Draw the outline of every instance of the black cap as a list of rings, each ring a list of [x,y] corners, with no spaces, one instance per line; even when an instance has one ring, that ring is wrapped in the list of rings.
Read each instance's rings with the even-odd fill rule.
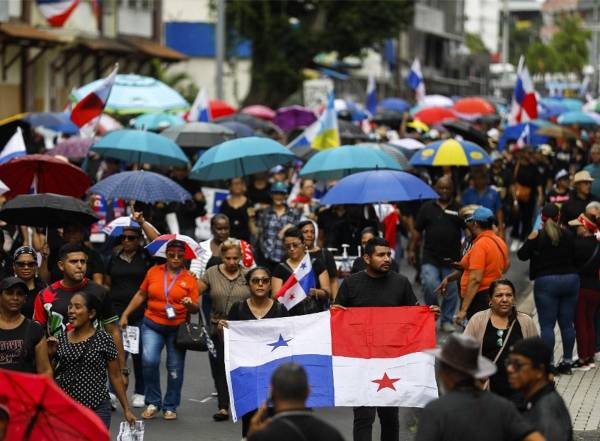
[[[529,337],[531,338],[526,338],[519,341],[511,348],[511,353],[523,356],[530,359],[535,366],[544,365],[548,373],[551,369],[551,365],[553,352],[545,342],[539,337]]]
[[[558,206],[552,203],[549,203],[544,206],[541,212],[542,216],[549,218],[554,219],[558,216],[560,212]]]
[[[27,294],[28,290],[26,283],[21,279],[17,277],[5,277],[0,283],[0,291],[2,291],[10,289],[16,287],[20,287]]]

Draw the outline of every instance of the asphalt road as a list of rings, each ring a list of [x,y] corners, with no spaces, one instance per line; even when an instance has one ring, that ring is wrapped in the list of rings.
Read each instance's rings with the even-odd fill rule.
[[[214,390],[207,353],[187,352],[186,363],[181,405],[178,410],[178,421],[166,421],[158,416],[154,419],[146,422],[145,441],[235,441],[241,439],[241,422],[214,422],[211,417],[217,410],[216,399],[210,395]],[[352,440],[352,408],[333,408],[331,409],[316,409],[316,414],[340,430],[347,441]],[[519,294],[518,298],[519,304],[529,303],[530,284],[527,278],[528,265],[518,261],[515,256],[511,256],[511,267],[507,275],[516,285]],[[401,441],[409,441],[413,439],[418,409],[400,409]],[[113,439],[116,439],[122,415],[120,408],[113,413],[112,430]],[[414,270],[409,268],[405,261],[401,263],[401,272],[414,281]],[[379,427],[377,421],[374,426],[373,440],[379,439]],[[164,394],[166,375],[163,361],[161,379]],[[413,284],[416,295],[421,296],[420,286]],[[134,409],[134,413],[139,416],[143,409]],[[440,334],[437,339],[442,342],[446,335]]]

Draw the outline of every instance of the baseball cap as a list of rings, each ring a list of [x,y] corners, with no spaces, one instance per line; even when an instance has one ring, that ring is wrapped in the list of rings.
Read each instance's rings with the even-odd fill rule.
[[[593,182],[594,180],[588,171],[580,171],[575,174],[573,182],[575,184],[579,182]]]
[[[476,209],[471,216],[465,219],[466,222],[474,221],[479,222],[486,222],[495,219],[493,212],[489,209],[481,206]]]
[[[273,193],[287,193],[288,191],[288,186],[287,184],[283,182],[277,181],[278,182],[273,182],[270,188],[270,192]]]
[[[568,178],[569,176],[568,170],[562,169],[561,170],[557,172],[554,179],[555,181],[556,182],[564,178]]]
[[[20,287],[27,294],[28,290],[26,283],[21,279],[17,277],[14,277],[10,276],[12,277],[7,277],[3,279],[0,283],[0,289],[1,291],[11,289],[15,287]]]

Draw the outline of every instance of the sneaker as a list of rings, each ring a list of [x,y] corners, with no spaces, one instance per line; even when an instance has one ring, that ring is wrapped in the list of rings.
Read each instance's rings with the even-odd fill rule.
[[[586,372],[590,370],[591,370],[591,368],[588,363],[585,362],[579,359],[573,363],[571,367],[573,371],[577,371]]]
[[[145,399],[144,395],[138,394],[134,394],[132,397],[132,406],[135,408],[143,408],[145,405]]]
[[[571,370],[572,364],[569,362],[562,361],[560,364],[556,366],[556,370],[557,374],[562,375],[562,374],[567,375],[572,375],[572,368]]]
[[[151,404],[147,406],[147,408],[141,413],[142,418],[147,419],[151,419],[155,417],[159,410],[157,406]]]
[[[165,411],[163,416],[164,420],[175,420],[177,419],[177,415],[176,412],[172,411]]]
[[[452,323],[448,322],[444,322],[443,324],[442,322],[441,329],[442,331],[448,333],[453,333],[456,331],[456,327]]]
[[[112,393],[109,393],[110,400],[111,404],[111,410],[114,411],[116,410],[118,401],[116,395]]]
[[[520,241],[518,239],[514,239],[511,244],[510,248],[510,252],[515,253],[518,251],[521,245]]]

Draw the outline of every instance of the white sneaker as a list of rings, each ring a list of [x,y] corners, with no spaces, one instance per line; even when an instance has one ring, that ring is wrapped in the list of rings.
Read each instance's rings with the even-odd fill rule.
[[[116,410],[117,406],[117,402],[118,402],[116,395],[112,393],[109,393],[111,404],[111,408],[113,411]]]
[[[140,394],[134,394],[132,397],[132,406],[135,408],[143,408],[145,405],[145,396]]]
[[[510,250],[510,252],[515,253],[518,251],[521,245],[519,240],[518,239],[514,239],[511,243]]]

